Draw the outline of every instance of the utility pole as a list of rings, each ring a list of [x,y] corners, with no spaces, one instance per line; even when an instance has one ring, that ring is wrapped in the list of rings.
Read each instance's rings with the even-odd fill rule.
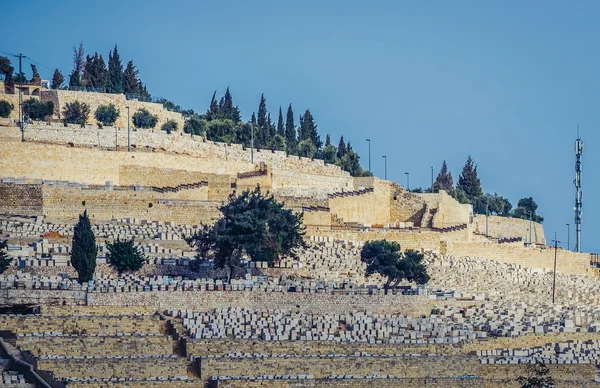
[[[409,172],[405,172],[405,174],[407,178],[407,189],[410,193],[410,187]]]
[[[385,155],[381,156],[384,158],[384,180],[387,180],[387,156]]]
[[[579,125],[578,127],[578,137],[575,143],[576,163],[575,168],[576,176],[574,182],[576,188],[576,192],[575,207],[574,206],[575,214],[576,240],[575,252],[581,252],[581,232],[582,210],[582,193],[581,189],[582,185],[582,164],[581,159],[583,151],[583,142],[579,135]]]
[[[23,81],[22,72],[22,59],[25,58],[29,58],[21,53],[18,55],[14,55],[14,57],[18,57],[19,59],[19,124],[21,131],[21,141],[24,142],[25,140],[24,136],[25,124],[23,120],[23,112],[22,105],[23,107],[22,96],[22,85]]]
[[[556,236],[556,232],[555,231],[554,248],[555,246],[554,266],[553,276],[552,295],[552,301],[553,305],[555,302],[555,290],[556,276],[557,256],[557,251],[558,243],[561,241],[558,241]]]
[[[433,188],[434,190],[434,168],[435,167],[431,166],[431,193],[435,192],[434,191]]]
[[[126,106],[127,110],[127,120],[128,146],[128,152],[131,152],[130,132],[130,107],[128,106]]]
[[[529,211],[530,228],[529,229],[530,234],[529,238],[529,242],[530,246],[531,246],[533,242],[532,237],[532,211]]]
[[[568,248],[567,248],[570,252],[570,224],[568,223],[566,224],[568,231],[568,236],[567,234],[568,240]]]
[[[367,138],[366,140],[368,143],[368,164],[369,172],[372,172],[371,167],[371,140]]]
[[[488,237],[489,236],[488,231],[488,226],[489,208],[489,197],[487,198],[486,209],[486,237]]]
[[[251,131],[251,159],[252,165],[254,162],[254,127],[252,122],[250,123]]]

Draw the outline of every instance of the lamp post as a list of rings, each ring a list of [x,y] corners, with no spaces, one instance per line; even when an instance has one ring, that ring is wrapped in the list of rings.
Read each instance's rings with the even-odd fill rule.
[[[434,190],[434,168],[433,166],[429,167],[431,168],[431,193],[435,192],[434,191],[433,188]]]
[[[407,178],[407,189],[410,193],[410,187],[409,172],[405,172],[405,174]]]
[[[127,121],[128,147],[128,152],[132,151],[131,150],[130,133],[130,107],[128,106],[126,106],[127,112]]]
[[[387,156],[385,155],[381,156],[384,158],[384,180],[387,180]]]
[[[486,207],[486,237],[488,237],[488,226],[489,208],[489,197],[487,198]]]
[[[366,140],[368,143],[368,162],[369,172],[373,172],[371,170],[371,140],[367,138]]]
[[[568,222],[566,225],[568,230],[568,235],[567,233],[568,240],[567,238],[568,244],[568,248],[567,248],[570,252],[570,225]]]
[[[531,246],[533,242],[532,239],[532,211],[529,211],[530,228],[529,233],[530,231],[529,242],[530,246]]]
[[[555,289],[556,275],[557,255],[557,251],[558,243],[560,243],[561,242],[557,240],[557,236],[555,231],[554,248],[555,246],[554,265],[553,277],[552,290],[552,302],[554,305],[555,299]]]
[[[253,153],[254,145],[254,129],[252,121],[250,124],[251,130],[251,162],[254,163],[254,156],[253,158],[254,151]]]

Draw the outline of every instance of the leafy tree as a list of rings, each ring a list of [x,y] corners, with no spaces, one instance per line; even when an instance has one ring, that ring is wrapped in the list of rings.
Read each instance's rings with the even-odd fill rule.
[[[111,103],[107,105],[102,105],[97,108],[95,112],[95,118],[101,125],[110,126],[114,125],[120,114],[118,110],[116,109],[115,105]]]
[[[0,117],[7,118],[11,115],[10,114],[14,108],[13,104],[9,103],[8,101],[2,100],[0,102]]]
[[[246,123],[238,123],[237,126],[235,136],[235,143],[241,144],[245,147],[250,147],[251,145],[252,135],[251,130],[252,132],[252,122]]]
[[[81,77],[85,67],[84,50],[83,44],[81,41],[79,47],[73,46],[73,70],[70,76],[69,85],[71,87],[77,87],[81,86]]]
[[[161,130],[165,131],[168,134],[170,134],[178,129],[178,125],[176,121],[169,119],[161,126]]]
[[[0,56],[0,76],[5,80],[8,75],[12,73],[11,70],[12,68],[14,72],[14,69],[11,65],[11,62],[8,57]]]
[[[285,139],[284,137],[278,134],[277,134],[272,138],[271,143],[271,148],[272,150],[285,151],[286,148]]]
[[[60,89],[65,80],[65,79],[62,73],[57,69],[55,69],[52,80],[51,87],[53,89]]]
[[[37,69],[36,65],[32,64],[31,63],[32,73],[32,77],[30,81],[30,82],[35,85],[41,85],[41,78]]]
[[[439,193],[439,190],[444,190],[448,192],[452,190],[454,186],[453,178],[451,172],[448,172],[446,161],[444,160],[440,171],[438,175],[434,184],[434,191]]]
[[[132,122],[136,128],[153,128],[157,125],[158,121],[158,117],[156,115],[152,115],[149,111],[144,108],[142,108],[135,113],[132,117]]]
[[[462,204],[469,204],[470,200],[466,193],[461,189],[459,188],[455,188],[448,192],[448,194],[454,198],[457,201]]]
[[[2,274],[10,265],[13,260],[7,253],[8,241],[9,240],[0,240],[0,274]]]
[[[554,388],[555,384],[553,379],[550,375],[550,371],[548,367],[542,363],[538,362],[534,364],[528,364],[526,367],[527,376],[519,376],[516,380],[521,386],[521,388]]]
[[[87,122],[90,112],[90,106],[84,103],[76,101],[71,103],[66,103],[63,112],[64,120],[66,124],[79,124],[84,128]]]
[[[300,116],[299,141],[310,139],[318,151],[320,150],[323,144],[317,130],[317,126],[314,121],[314,119],[310,111],[307,109],[304,114]]]
[[[346,146],[343,135],[340,138],[340,139],[337,150],[337,158],[341,160],[343,157],[347,152]]]
[[[527,197],[529,198],[524,198],[520,199],[515,210],[514,209],[513,217],[518,218],[525,219],[529,219],[530,212],[532,214],[531,219],[535,222],[543,223],[544,218],[538,215],[536,211],[537,211],[538,207],[537,203],[534,201],[532,197]]]
[[[296,154],[297,150],[297,144],[298,142],[297,137],[294,120],[294,115],[291,103],[287,110],[286,117],[285,132],[287,151],[290,154]]]
[[[219,119],[208,122],[206,134],[207,139],[211,141],[222,142],[227,143],[231,143],[235,140],[236,136],[236,127],[235,123],[231,120],[222,120]]]
[[[384,286],[386,291],[391,287],[395,287],[403,280],[420,284],[428,283],[429,279],[425,266],[422,262],[423,256],[419,251],[409,250],[402,254],[399,243],[385,240],[368,241],[363,247],[361,253],[361,261],[367,265],[366,276],[377,273],[386,278]]]
[[[87,282],[93,279],[94,272],[96,266],[97,248],[94,234],[92,230],[89,218],[86,210],[83,214],[79,216],[79,220],[75,227],[72,241],[71,258],[71,265],[74,267],[78,274],[79,282]]]
[[[326,144],[321,153],[321,156],[325,163],[334,164],[338,162],[337,155],[337,149],[331,144]]]
[[[106,67],[103,57],[96,52],[93,57],[87,57],[86,62],[84,69],[84,83],[86,87],[96,90],[104,92],[108,84],[109,80],[109,73]]]
[[[279,109],[279,113],[277,127],[277,134],[285,139],[285,127],[282,113],[281,106]]]
[[[498,195],[497,193],[493,194],[494,195],[487,193],[482,196],[475,199],[473,203],[473,208],[475,213],[480,214],[486,214],[486,206],[489,214],[495,214],[499,216],[509,216],[512,206],[508,199]]]
[[[283,204],[275,200],[272,195],[264,195],[258,186],[254,191],[245,191],[239,197],[232,193],[227,204],[220,207],[223,216],[211,227],[205,226],[193,235],[185,238],[186,242],[196,249],[199,258],[213,259],[217,267],[229,269],[228,281],[234,268],[240,265],[242,258],[246,256],[253,261],[265,261],[271,264],[280,260],[281,256],[296,256],[295,249],[307,246],[303,239],[302,214],[294,213],[290,209],[285,209]]]
[[[26,83],[27,81],[27,79],[24,72],[20,72],[15,75],[14,80],[17,83]]]
[[[317,151],[316,147],[314,145],[310,139],[305,139],[298,144],[298,156],[310,158],[314,157]]]
[[[476,198],[482,196],[482,190],[480,181],[477,172],[477,168],[472,159],[470,155],[466,162],[461,175],[459,177],[459,181],[456,189],[461,189],[467,196],[472,203]]]
[[[108,260],[108,264],[118,271],[120,274],[127,271],[137,271],[142,268],[145,262],[145,256],[139,248],[134,245],[134,239],[126,240],[121,240],[118,238],[112,243],[107,243],[107,249],[109,253]]]
[[[345,155],[338,161],[339,165],[343,170],[349,172],[353,176],[357,177],[358,176],[370,176],[364,172],[360,165],[360,156],[352,150],[349,143],[346,147],[347,151]]]
[[[205,135],[207,128],[207,123],[204,119],[199,116],[193,115],[185,121],[183,129],[185,133],[189,133],[198,136]]]
[[[31,98],[24,102],[23,107],[24,114],[28,116],[29,119],[35,120],[39,120],[43,121],[54,114],[54,105],[53,101],[41,102],[39,99]]]
[[[118,52],[117,45],[115,45],[114,49],[109,52],[108,69],[108,81],[107,88],[109,93],[119,94],[124,92],[123,81],[124,79],[123,74],[124,72],[122,63]]]

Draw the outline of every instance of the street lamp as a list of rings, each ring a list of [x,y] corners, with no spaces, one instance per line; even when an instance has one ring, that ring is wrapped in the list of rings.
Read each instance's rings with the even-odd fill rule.
[[[410,187],[409,172],[405,172],[405,174],[407,178],[407,189],[410,193]]]
[[[568,241],[568,249],[570,252],[570,225],[568,222],[566,225],[568,229],[568,235],[567,233],[568,239],[567,239]]]
[[[128,147],[128,152],[132,151],[131,150],[130,133],[130,107],[128,106],[126,106],[127,112],[127,121]]]
[[[367,138],[366,140],[368,143],[368,162],[369,172],[371,172],[371,149],[370,144],[371,146],[371,140]]]
[[[431,168],[431,193],[435,192],[434,191],[433,189],[434,187],[434,168],[433,166],[429,167]]]
[[[254,162],[254,156],[253,158],[254,152],[253,153],[254,147],[254,127],[252,122],[250,123],[251,131],[251,159],[252,165]]]
[[[384,180],[387,180],[387,156],[385,155],[381,156],[384,158]]]

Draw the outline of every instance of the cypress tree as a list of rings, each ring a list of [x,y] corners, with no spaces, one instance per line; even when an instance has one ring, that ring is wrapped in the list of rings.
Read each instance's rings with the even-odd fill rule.
[[[106,64],[101,54],[99,55],[96,54],[94,58],[94,77],[95,75],[94,84],[94,88],[96,88],[103,92],[106,91],[106,88],[109,82],[109,74],[107,69]]]
[[[62,85],[64,83],[65,79],[62,73],[57,69],[55,69],[52,80],[52,86],[51,84],[52,89],[59,89]]]
[[[314,119],[310,111],[307,109],[304,114],[300,116],[300,122],[299,139],[300,141],[308,139],[313,143],[318,150],[320,150],[323,144],[317,130],[317,126],[314,121]]]
[[[326,134],[326,137],[325,146],[327,146],[331,145],[331,139],[329,134]]]
[[[74,267],[78,274],[79,282],[87,282],[93,279],[96,264],[97,248],[94,234],[92,230],[89,218],[86,210],[83,214],[79,216],[79,220],[74,229],[71,254],[71,265]]]
[[[285,132],[286,144],[288,153],[292,154],[296,154],[297,142],[297,137],[294,120],[294,116],[291,103],[287,110],[286,117]]]
[[[342,135],[339,142],[337,152],[337,156],[340,161],[345,154],[346,156],[347,151],[345,142],[343,136],[344,135]]]
[[[283,117],[281,107],[279,109],[279,113],[277,127],[277,134],[284,138],[285,138],[286,134],[285,135],[285,130]]]
[[[133,63],[133,61],[129,61],[123,73],[123,89],[125,94],[138,94],[141,92],[140,87],[140,83],[138,79],[138,71]]]
[[[434,184],[434,191],[444,190],[447,191],[452,191],[454,184],[452,174],[448,170],[447,165],[445,160],[444,160],[440,171],[438,175]]]
[[[220,115],[220,109],[216,99],[216,91],[214,91],[209,108],[206,113],[205,117],[207,121],[216,120]]]
[[[13,261],[12,257],[8,256],[7,251],[8,240],[0,240],[0,274],[1,274],[9,267],[11,262]]]
[[[472,159],[470,155],[466,162],[461,175],[459,177],[459,181],[456,189],[460,189],[465,192],[471,203],[477,198],[482,195],[482,190],[480,181],[478,177],[477,168]]]
[[[254,140],[259,140],[255,143],[261,146],[268,144],[268,137],[269,131],[267,119],[267,115],[266,100],[263,93],[261,97],[258,110],[257,119],[258,128],[257,135]]]
[[[118,51],[116,44],[114,48],[109,54],[108,67],[108,92],[111,93],[120,94],[124,92],[123,83],[123,67]]]
[[[81,86],[81,77],[84,70],[85,65],[84,54],[84,49],[83,44],[81,41],[79,47],[74,46],[73,49],[74,54],[73,57],[73,70],[70,76],[69,86],[74,87]]]
[[[267,116],[267,125],[269,137],[269,142],[272,140],[277,133],[277,129],[271,118],[270,111]]]

